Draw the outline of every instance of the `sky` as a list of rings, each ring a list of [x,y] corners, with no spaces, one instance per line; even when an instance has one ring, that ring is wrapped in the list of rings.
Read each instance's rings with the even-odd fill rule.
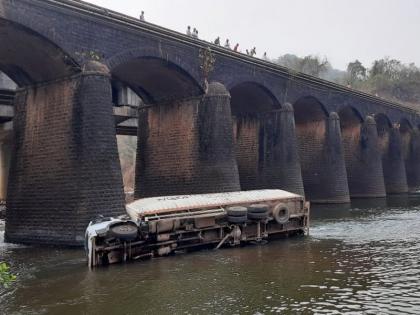
[[[398,59],[405,63],[415,62],[420,67],[420,0],[213,0],[89,0],[89,2],[135,17],[143,10],[147,21],[181,32],[185,32],[188,24],[198,29],[200,38],[212,41],[219,35],[223,42],[228,37],[233,44],[239,43],[239,48],[244,51],[255,46],[259,57],[266,51],[271,59],[288,53],[304,56],[311,54],[327,58],[335,68],[344,70],[349,62],[358,59],[366,66],[370,66],[374,60],[387,56]]]

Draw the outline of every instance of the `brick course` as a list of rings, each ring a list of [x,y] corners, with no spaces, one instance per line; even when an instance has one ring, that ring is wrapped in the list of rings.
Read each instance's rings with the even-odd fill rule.
[[[336,113],[332,113],[326,120],[318,120],[305,122],[297,125],[297,134],[299,146],[299,154],[301,162],[303,182],[306,196],[308,200],[317,203],[341,203],[350,202],[349,193],[341,137],[339,119]]]
[[[349,189],[351,197],[355,197],[359,198],[366,197],[385,197],[386,195],[382,165],[382,157],[378,147],[378,137],[375,120],[369,115],[364,122],[347,127],[342,130],[342,137],[347,174]]]
[[[233,149],[232,121],[230,114],[230,100],[228,92],[223,88],[221,93],[219,84],[212,83],[206,96],[202,99],[185,100],[163,105],[156,105],[140,112],[138,138],[135,195],[137,197],[149,197],[153,196],[236,191],[240,190],[238,172]]]
[[[89,221],[99,214],[107,216],[124,213],[124,195],[118,156],[111,101],[111,91],[109,77],[101,75],[88,75],[42,86],[29,87],[18,92],[15,103],[16,113],[14,122],[15,148],[11,165],[6,216],[6,240],[10,242],[79,245],[83,243],[85,229]]]

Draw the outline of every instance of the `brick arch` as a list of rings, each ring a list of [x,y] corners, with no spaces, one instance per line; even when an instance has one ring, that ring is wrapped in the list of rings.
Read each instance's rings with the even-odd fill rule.
[[[56,42],[28,27],[13,21],[0,17],[0,42],[4,43],[0,48],[0,70],[2,71],[20,86],[43,82],[46,82],[66,77],[82,70],[79,64],[63,49]]]
[[[329,113],[324,104],[315,97],[311,96],[304,96],[295,101],[293,104],[295,114],[295,118],[296,124],[300,124],[305,123],[311,121],[320,121],[324,120],[329,117]]]
[[[260,83],[253,81],[242,81],[233,86],[229,89],[231,96],[231,104],[232,114],[235,116],[254,114],[258,114],[282,108],[278,99],[272,92],[270,89]]]
[[[126,83],[135,91],[147,102],[151,103],[191,97],[204,94],[204,83],[198,71],[194,67],[195,62],[179,56],[166,50],[155,48],[140,48],[127,50],[119,54],[112,56],[104,62],[109,68],[114,79]],[[199,68],[197,63],[197,69]]]
[[[345,129],[346,127],[350,127],[355,125],[358,124],[362,124],[365,120],[365,119],[359,110],[355,108],[356,107],[349,105],[347,105],[340,108],[339,108],[338,112],[337,112],[340,118],[340,121],[341,129]]]
[[[310,96],[300,97],[293,105],[296,125],[296,133],[298,141],[299,156],[301,164],[302,176],[306,196],[311,202],[332,203],[344,203],[349,202],[349,195],[345,165],[340,133],[339,118],[335,112],[329,113],[323,104],[316,97]]]

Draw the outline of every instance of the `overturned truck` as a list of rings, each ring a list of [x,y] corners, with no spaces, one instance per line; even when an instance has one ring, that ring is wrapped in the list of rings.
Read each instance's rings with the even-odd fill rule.
[[[303,196],[280,190],[256,190],[250,191],[209,194],[160,197],[141,199],[127,205],[126,209],[128,216],[104,219],[89,224],[86,233],[86,248],[89,266],[93,267],[115,263],[167,255],[205,247],[209,248],[219,248],[223,246],[235,246],[252,242],[259,242],[284,236],[308,234],[309,224],[309,203],[305,202]]]

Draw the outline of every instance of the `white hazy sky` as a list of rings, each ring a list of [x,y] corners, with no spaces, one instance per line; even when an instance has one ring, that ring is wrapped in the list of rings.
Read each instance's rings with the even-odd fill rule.
[[[369,67],[373,60],[387,56],[401,60],[405,63],[415,62],[420,67],[420,0],[214,0],[89,0],[89,2],[136,17],[144,9],[147,21],[184,33],[187,25],[198,28],[200,39],[213,40],[219,35],[223,40],[228,37],[232,44],[239,43],[242,50],[255,46],[260,57],[265,50],[272,59],[289,52],[301,56],[312,54],[328,57],[334,67],[340,69],[345,69],[348,62],[357,58]]]

